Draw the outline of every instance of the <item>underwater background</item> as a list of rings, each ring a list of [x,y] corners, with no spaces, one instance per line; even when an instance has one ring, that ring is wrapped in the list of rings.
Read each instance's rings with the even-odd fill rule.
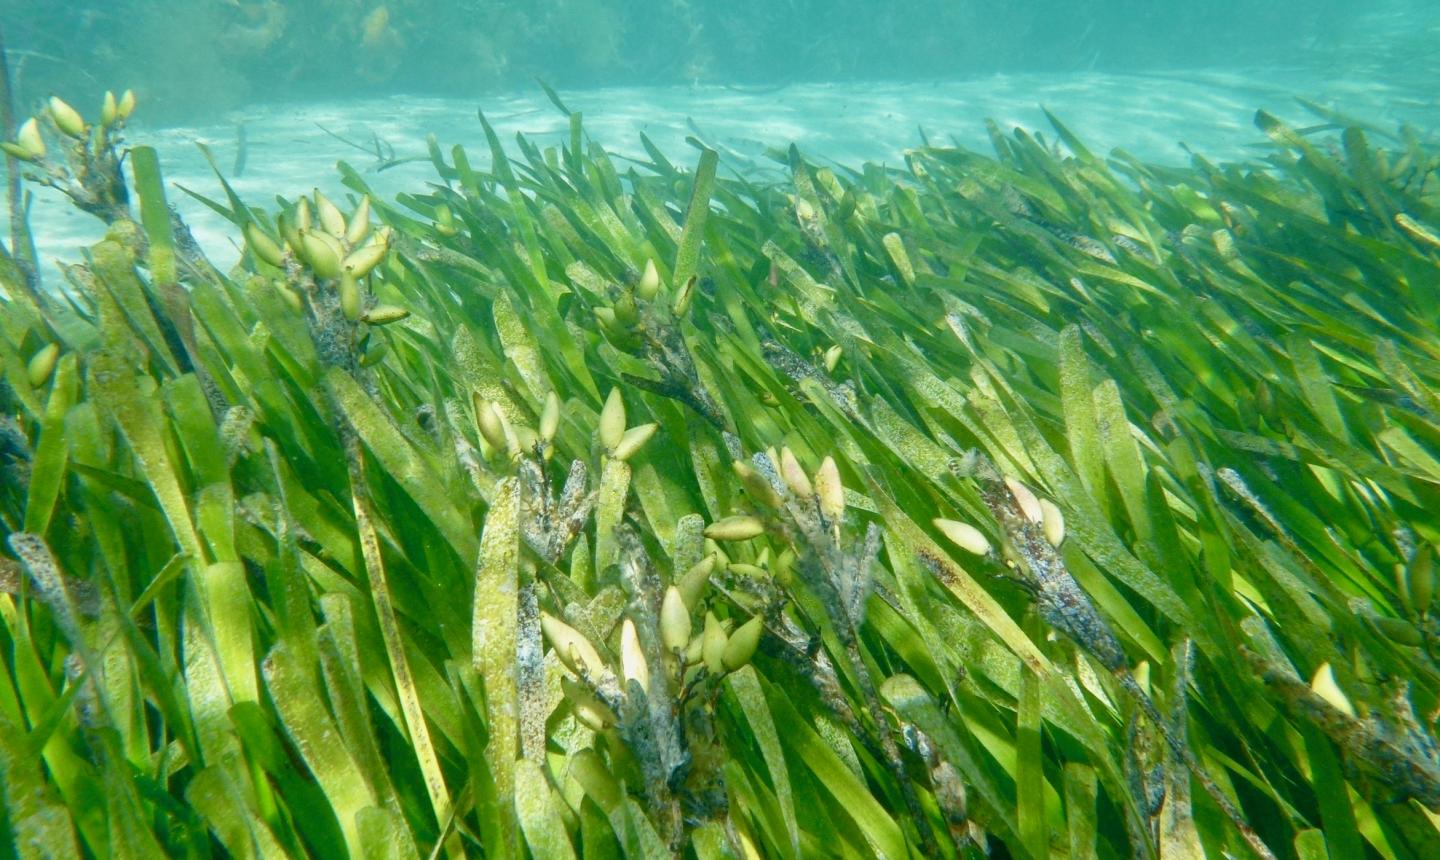
[[[304,182],[337,192],[333,163],[341,157],[376,175],[377,187],[394,193],[423,181],[426,135],[449,141],[475,140],[477,105],[505,136],[524,131],[538,142],[563,140],[567,121],[549,111],[536,79],[573,93],[594,138],[620,153],[639,156],[638,130],[672,153],[691,134],[728,153],[736,169],[776,168],[764,150],[794,142],[818,157],[849,165],[897,159],[924,136],[984,147],[984,119],[1030,128],[1043,123],[1042,104],[1103,150],[1117,145],[1144,159],[1183,163],[1187,146],[1214,158],[1240,157],[1254,141],[1251,117],[1257,107],[1302,124],[1312,119],[1296,97],[1390,126],[1409,122],[1423,134],[1440,124],[1440,4],[1419,0],[1217,0],[1195,4],[1154,0],[837,0],[739,0],[732,2],[573,0],[440,2],[431,0],[119,0],[115,2],[0,0],[18,120],[47,97],[132,88],[147,106],[131,129],[131,138],[160,148],[172,180],[203,190],[212,170],[194,142],[204,142],[240,190],[270,196]],[[92,220],[42,190],[32,209],[42,259],[67,259],[99,234]],[[228,262],[224,221],[191,199],[178,202],[202,245]]]
[[[1440,5],[1432,0],[735,1],[0,0],[0,160],[9,172],[0,247],[0,860],[66,858],[857,858],[975,860],[1434,860],[1440,852]]]
[[[1383,82],[1435,73],[1437,6],[1424,0],[1214,0],[1190,3],[1143,0],[734,0],[730,2],[602,0],[387,0],[115,0],[111,2],[7,0],[0,5],[16,67],[13,72],[21,100],[55,92],[75,92],[124,79],[146,96],[153,121],[192,122],[258,103],[406,93],[469,98],[528,86],[538,76],[561,88],[945,79],[1001,73],[1131,72],[1140,70],[1306,68],[1331,78],[1361,77]]]

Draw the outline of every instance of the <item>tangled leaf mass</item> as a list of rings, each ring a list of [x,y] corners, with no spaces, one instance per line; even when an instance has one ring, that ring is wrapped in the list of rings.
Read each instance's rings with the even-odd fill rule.
[[[20,856],[203,855],[420,856],[1434,857],[1440,842],[1440,621],[1434,609],[1440,492],[1440,153],[1413,129],[1295,129],[1260,113],[1268,148],[1253,163],[1167,167],[1091,152],[1053,117],[1054,136],[992,127],[993,155],[926,145],[895,167],[826,168],[778,149],[784,182],[734,176],[704,143],[695,170],[678,168],[647,143],[648,161],[620,162],[586,140],[576,113],[568,145],[505,149],[483,118],[490,158],[431,145],[436,184],[386,201],[342,162],[349,201],[300,196],[274,211],[246,204],[222,178],[218,201],[248,252],[228,274],[210,266],[167,205],[154,151],[132,148],[133,189],[118,170],[132,98],[106,97],[97,126],[65,103],[53,104],[5,151],[111,228],[60,290],[40,290],[24,256],[0,256],[0,833]]]

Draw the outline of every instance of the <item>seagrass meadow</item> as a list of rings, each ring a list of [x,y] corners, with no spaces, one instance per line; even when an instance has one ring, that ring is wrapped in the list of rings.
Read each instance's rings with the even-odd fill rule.
[[[247,250],[233,271],[216,270],[170,210],[156,152],[122,140],[134,99],[110,96],[91,119],[57,99],[4,146],[13,166],[107,223],[107,236],[42,289],[22,223],[0,266],[0,852],[11,857],[1159,857],[1425,858],[1440,855],[1440,619],[1435,602],[1440,491],[1440,152],[1411,128],[1392,132],[1330,115],[1303,129],[1259,113],[1254,160],[1164,167],[1091,151],[1056,118],[1050,131],[993,130],[989,155],[927,140],[896,166],[824,167],[793,148],[771,152],[784,180],[747,178],[707,146],[622,161],[587,139],[580,116],[550,93],[572,130],[565,145],[503,142],[480,115],[488,152],[431,144],[432,183],[386,200],[342,162],[348,197],[243,201],[218,173],[213,207]]]

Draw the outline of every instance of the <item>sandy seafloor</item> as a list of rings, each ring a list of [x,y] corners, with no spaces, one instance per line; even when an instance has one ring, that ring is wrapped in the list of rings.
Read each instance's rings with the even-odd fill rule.
[[[940,82],[796,84],[764,91],[711,85],[656,88],[618,88],[562,92],[569,107],[583,112],[587,134],[614,154],[644,158],[639,136],[642,131],[675,163],[692,164],[699,155],[684,139],[694,134],[722,151],[722,168],[779,177],[779,164],[765,156],[765,148],[795,143],[811,158],[853,166],[869,161],[900,163],[905,149],[920,145],[922,129],[932,143],[953,143],[989,153],[985,120],[1049,132],[1041,106],[1058,115],[1097,153],[1120,147],[1144,160],[1180,164],[1190,158],[1182,144],[1214,161],[1259,158],[1264,137],[1252,124],[1257,107],[1304,127],[1321,123],[1295,100],[1302,96],[1390,130],[1409,122],[1426,138],[1440,132],[1440,87],[1359,80],[1327,80],[1315,72],[1272,70],[1129,74],[1005,75]],[[274,207],[276,194],[292,198],[317,186],[337,200],[345,199],[335,162],[343,159],[362,172],[375,191],[389,197],[400,191],[422,191],[437,178],[427,159],[378,171],[375,155],[349,147],[326,131],[366,145],[378,138],[400,158],[426,155],[426,135],[434,134],[446,155],[453,144],[463,144],[477,168],[489,163],[488,150],[475,111],[480,107],[507,143],[520,131],[544,147],[568,140],[568,123],[538,88],[471,100],[401,96],[355,101],[256,104],[208,125],[160,128],[145,125],[143,101],[126,138],[133,144],[149,144],[158,150],[172,201],[216,264],[227,269],[239,257],[234,229],[220,217],[175,185],[221,200],[223,192],[195,142],[207,143],[235,190],[251,205]],[[70,206],[57,191],[38,189],[30,219],[49,285],[55,283],[54,260],[77,261],[102,232],[98,221]],[[244,171],[234,176],[239,125],[243,124],[247,143]]]

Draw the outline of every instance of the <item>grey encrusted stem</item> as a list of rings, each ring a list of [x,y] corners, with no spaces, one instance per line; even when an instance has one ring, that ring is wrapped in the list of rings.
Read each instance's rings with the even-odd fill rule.
[[[761,345],[768,363],[797,384],[807,380],[813,381],[822,387],[846,416],[858,426],[869,429],[869,423],[860,412],[858,400],[853,387],[848,383],[838,384],[816,366],[777,341],[765,340]]]
[[[684,403],[707,421],[722,430],[734,430],[728,424],[722,411],[702,381],[688,346],[677,321],[662,302],[654,302],[643,308],[640,319],[640,334],[644,342],[650,364],[661,376],[660,382],[626,374],[626,381],[651,392]]]
[[[976,480],[983,500],[997,520],[1016,559],[1014,569],[1020,583],[1032,593],[1043,621],[1063,634],[1110,671],[1163,736],[1166,746],[1186,765],[1257,855],[1267,859],[1275,856],[1172,729],[1134,677],[1120,641],[1068,569],[1057,551],[1047,540],[1042,524],[1027,519],[996,465],[979,450],[971,450],[962,459],[951,462],[950,469],[957,477]]]
[[[1347,770],[1385,788],[1391,794],[1386,800],[1403,801],[1412,798],[1432,811],[1440,811],[1440,745],[1424,728],[1411,703],[1408,684],[1396,680],[1389,721],[1374,713],[1353,717],[1339,710],[1315,692],[1287,664],[1242,647],[1242,653],[1267,687],[1276,693],[1285,710],[1316,725],[1340,749]]]
[[[879,696],[877,687],[860,651],[859,632],[864,620],[865,604],[873,588],[872,569],[880,550],[879,528],[871,524],[861,545],[848,551],[840,544],[840,524],[827,518],[815,496],[800,498],[791,494],[784,503],[785,522],[796,532],[791,539],[799,552],[795,569],[804,582],[820,599],[843,645],[854,671],[886,765],[895,777],[920,838],[924,855],[931,856],[937,850],[928,819],[923,813],[913,782],[909,779]],[[774,464],[770,464],[768,474],[775,475]]]
[[[691,758],[678,714],[680,704],[671,688],[658,626],[660,602],[660,582],[638,537],[627,527],[619,530],[621,576],[630,596],[630,617],[649,669],[648,694],[635,679],[626,684],[620,730],[639,762],[645,778],[647,796],[669,828],[669,843],[672,850],[679,851],[683,846],[683,818],[676,793],[689,769]]]

